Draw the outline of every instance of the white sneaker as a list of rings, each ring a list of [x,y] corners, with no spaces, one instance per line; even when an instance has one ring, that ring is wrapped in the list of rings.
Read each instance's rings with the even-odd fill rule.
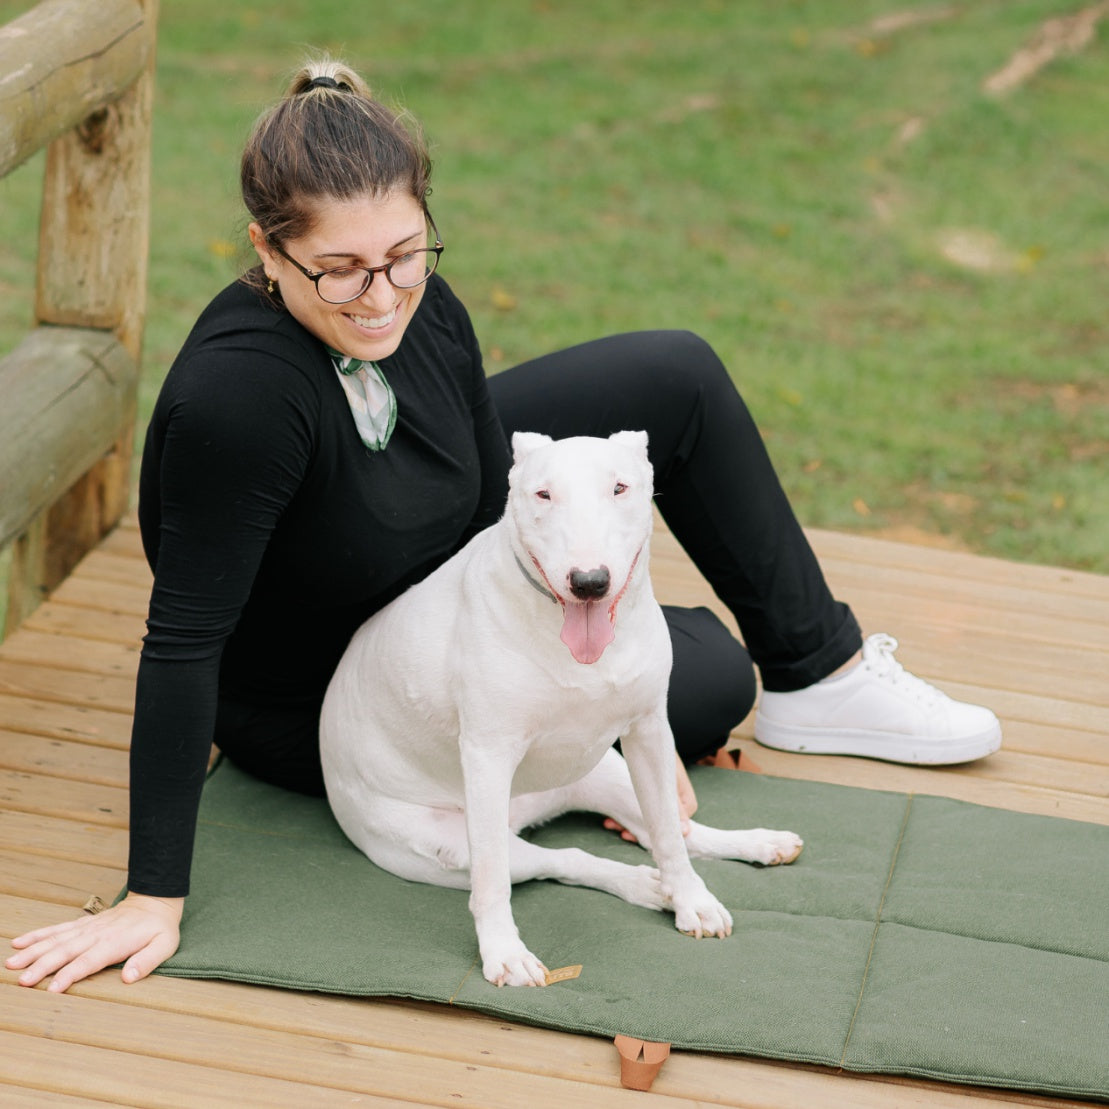
[[[862,661],[850,670],[802,690],[785,693],[763,692],[755,719],[755,739],[764,746],[801,753],[852,755],[902,763],[937,765],[960,763],[986,756],[1001,747],[1000,722],[990,709],[957,701],[907,671],[892,657],[898,641],[885,634],[874,634],[863,643]]]

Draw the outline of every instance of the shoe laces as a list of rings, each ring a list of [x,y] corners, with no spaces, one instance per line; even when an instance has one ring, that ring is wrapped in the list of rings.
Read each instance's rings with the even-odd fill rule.
[[[903,666],[893,655],[899,644],[895,638],[885,633],[875,633],[865,640],[863,646],[863,663],[874,676],[913,698],[923,705],[930,706],[940,703],[945,699],[945,695],[935,687],[905,670]]]

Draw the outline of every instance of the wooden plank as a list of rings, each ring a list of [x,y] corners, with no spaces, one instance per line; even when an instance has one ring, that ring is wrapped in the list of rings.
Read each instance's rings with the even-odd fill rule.
[[[1001,633],[951,633],[928,638],[926,625],[923,621],[891,612],[879,620],[867,621],[870,607],[866,602],[853,607],[865,630],[906,629],[896,658],[912,672],[940,684],[945,680],[960,681],[971,673],[978,687],[1018,690],[1091,705],[1109,705],[1109,683],[1099,655],[1076,648],[1057,647],[1046,643],[1024,645],[1010,641]]]
[[[135,684],[134,678],[63,670],[53,666],[13,661],[0,654],[0,692],[8,695],[73,705],[82,705],[129,714],[133,711]]]
[[[129,802],[127,789],[108,785],[57,778],[43,780],[43,776],[19,771],[0,770],[0,810],[58,817],[68,820],[125,829],[128,825]]]
[[[26,697],[10,696],[0,692],[0,719],[7,730],[29,733],[59,739],[82,740],[111,747],[124,748],[130,746],[131,716],[120,712],[47,701]]]
[[[1003,633],[1004,639],[1067,644],[1104,651],[1109,650],[1109,598],[1067,597],[1004,588],[996,584],[967,581],[957,590],[947,578],[933,589],[912,589],[887,574],[868,577],[864,566],[846,574],[833,565],[822,566],[833,594],[856,609],[864,604],[884,619],[895,616],[898,624],[917,623],[932,627],[977,629],[981,633]],[[656,593],[664,604],[705,604],[722,614],[726,611],[707,585],[682,562],[654,557],[650,568]]]
[[[146,631],[145,620],[133,614],[126,614],[46,602],[34,611],[21,626],[56,635],[64,635],[131,646],[140,643]]]
[[[17,1106],[21,1109],[104,1109],[104,1102],[100,1100],[92,1100],[82,1097],[41,1090],[34,1090],[24,1086],[16,1087],[12,1085],[9,1089],[10,1104]]]
[[[83,638],[37,631],[25,625],[18,632],[0,645],[0,659],[40,666],[49,666],[55,670],[104,675],[134,682],[141,646],[138,640],[128,643]]]
[[[841,558],[850,564],[876,567],[895,565],[944,579],[966,579],[988,584],[1000,582],[1023,589],[1053,596],[1084,596],[1104,600],[1109,592],[1109,578],[1103,575],[1067,568],[1016,562],[969,552],[952,551],[851,533],[817,529],[806,529],[807,536],[822,565],[825,559]]]
[[[11,731],[0,728],[0,768],[123,788],[127,788],[129,781],[129,755],[125,748],[67,741]]]
[[[110,868],[124,868],[128,855],[128,835],[124,828],[90,823],[51,816],[38,811],[21,811],[0,806],[0,849],[20,852],[48,859],[83,862]]]
[[[1072,794],[1078,799],[1102,802],[1109,812],[1109,766],[1102,762],[1098,764],[1069,760],[1003,748],[995,755],[968,765],[965,769],[967,775],[981,781],[997,781],[1019,786]]]
[[[264,1105],[272,1109],[303,1109],[307,1106],[322,1108],[351,1105],[351,1092],[329,1089],[312,1084],[288,1082],[259,1076],[229,1082],[227,1070],[187,1065],[125,1051],[93,1048],[77,1043],[56,1041],[41,1034],[24,1035],[0,1030],[0,1082],[15,1086],[27,1086],[49,1092],[92,1096],[115,1105],[140,1105],[154,1109],[213,1109],[218,1106]],[[360,1095],[365,1106],[400,1108],[405,1102]]]
[[[84,889],[74,884],[74,897],[70,904],[56,898],[42,899],[0,893],[0,936],[11,938],[32,930],[53,919],[66,919],[67,911],[74,918],[79,918],[91,893],[109,902],[120,890],[121,884]],[[116,981],[125,992],[117,970],[110,969],[95,977],[94,981]],[[6,986],[15,984],[15,976],[0,976],[0,991]],[[71,860],[61,863],[62,872],[69,875],[72,867],[79,865]],[[92,873],[110,875],[114,873],[113,868],[96,868]],[[134,999],[134,995],[124,992],[116,1000]],[[19,994],[0,994],[9,998]],[[59,913],[59,903],[64,906]]]
[[[421,1050],[419,1054],[336,1037],[334,1031],[319,1037],[300,1029],[290,1032],[162,1010],[156,1023],[146,1019],[132,1007],[115,1005],[79,995],[63,998],[38,990],[27,992],[33,999],[2,1020],[6,1028],[30,1037],[41,1036],[48,1030],[52,1040],[112,1050],[125,1043],[129,1053],[170,1063],[232,1070],[239,1084],[249,1089],[260,1076],[296,1084],[307,1074],[317,1087],[403,1101],[416,1093],[425,1104],[448,1105],[459,1101],[492,1109],[519,1109],[520,1094],[503,1070],[482,1059],[460,1060]],[[528,1074],[528,1104],[610,1107],[637,1106],[638,1094],[620,1088],[615,1058],[611,1059],[606,1082],[585,1082],[533,1071]],[[675,1102],[658,1090],[651,1101],[665,1108]]]
[[[152,582],[152,574],[139,547],[127,554],[114,553],[102,545],[89,552],[81,562],[79,579],[94,582],[112,582],[122,585],[130,585],[142,589],[148,596]]]
[[[1049,751],[1049,757],[1089,764],[1096,783],[1104,785],[1108,755],[1105,739],[1106,731],[1061,728],[1037,722],[1029,722],[1002,714],[1002,750],[1011,754],[1017,753],[1029,757]],[[983,695],[979,700],[994,700]]]
[[[1006,634],[1035,637],[1045,618],[1056,621],[1069,642],[1080,642],[1104,650],[1109,649],[1109,597],[1038,592],[1002,581],[987,582],[930,575],[906,568],[870,567],[841,560],[830,560],[821,563],[826,577],[837,593],[845,597],[864,593],[878,607],[888,607],[900,597],[920,611],[941,616],[947,612],[974,627],[988,612],[1006,621]]]
[[[71,576],[51,592],[50,601],[63,605],[75,606],[108,613],[131,615],[145,621],[148,611],[150,595],[150,581],[128,582],[109,581],[87,577],[83,574],[76,576]]]
[[[121,556],[145,560],[142,552],[141,541],[136,520],[132,517],[124,517],[119,524],[99,545],[96,550],[116,554]]]
[[[91,895],[95,894],[107,903],[122,889],[127,877],[123,868],[99,866],[79,861],[51,859],[46,863],[42,857],[11,849],[0,849],[0,894],[34,902],[36,917],[23,917],[24,926],[16,927],[15,915],[5,915],[4,910],[9,906],[0,901],[0,934],[9,939],[49,921],[52,914],[62,920],[68,911],[75,917]],[[51,909],[43,903],[65,906],[64,910]]]
[[[943,796],[988,806],[1109,825],[1109,803],[1103,797],[993,779],[974,769],[974,765],[933,769],[835,756],[800,756],[763,747],[752,742],[740,745],[764,772],[783,777],[875,789]],[[1000,751],[990,759],[1004,759]]]
[[[1098,747],[1104,755],[1105,747],[1103,737],[1109,733],[1109,714],[1102,706],[1054,698],[1049,696],[1012,689],[1000,690],[992,689],[990,693],[991,705],[1004,721],[1019,721],[1045,729],[1053,733],[1084,732],[1097,737]],[[946,692],[959,699],[972,699],[981,693],[983,687],[962,682],[949,680],[943,683]],[[1069,757],[1094,758],[1093,752]]]
[[[920,598],[951,599],[966,604],[1017,613],[1028,613],[1076,621],[1103,629],[1109,620],[1109,580],[1105,576],[1058,568],[1007,562],[996,559],[814,529],[805,529],[827,579],[849,603],[856,590],[861,596],[875,590],[904,591]],[[707,601],[714,599],[709,587],[697,576],[682,548],[660,522],[652,540],[651,569],[654,580],[670,581]]]

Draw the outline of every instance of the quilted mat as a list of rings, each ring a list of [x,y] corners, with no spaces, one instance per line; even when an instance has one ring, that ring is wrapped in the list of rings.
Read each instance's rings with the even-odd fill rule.
[[[523,939],[550,969],[580,964],[580,976],[539,989],[497,989],[482,978],[466,893],[404,882],[376,868],[346,840],[324,803],[259,783],[225,762],[214,771],[205,790],[180,951],[162,972],[354,995],[402,997],[446,1003],[559,1030],[669,1042],[676,1048],[800,1061],[852,1070],[923,1077],[1109,1100],[1109,827],[993,809],[931,796],[890,793],[704,768],[693,771],[704,823],[789,828],[803,836],[806,850],[792,866],[762,869],[732,862],[698,861],[695,865],[736,919],[732,938],[696,941],[675,931],[672,916],[634,907],[601,892],[535,881],[515,888],[512,905]],[[529,834],[549,846],[575,845],[631,863],[645,862],[643,851],[601,828],[597,816],[572,814]]]

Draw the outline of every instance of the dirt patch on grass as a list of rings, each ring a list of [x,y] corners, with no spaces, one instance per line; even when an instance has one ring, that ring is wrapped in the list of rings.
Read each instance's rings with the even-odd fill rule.
[[[974,228],[945,229],[938,233],[938,249],[943,257],[961,268],[985,273],[1014,272],[1029,268],[1026,254],[1013,250],[1005,245],[996,233]]]
[[[1030,41],[1013,55],[1005,66],[985,79],[982,90],[993,96],[1005,95],[1024,84],[1060,55],[1074,55],[1084,49],[1095,37],[1098,21],[1109,16],[1109,0],[1084,8],[1070,15],[1053,18],[1044,22]]]
[[[1011,396],[1027,402],[1037,402],[1048,399],[1057,412],[1072,419],[1092,408],[1109,408],[1109,381],[1042,383],[1027,381],[1006,381],[998,383],[998,388]]]

